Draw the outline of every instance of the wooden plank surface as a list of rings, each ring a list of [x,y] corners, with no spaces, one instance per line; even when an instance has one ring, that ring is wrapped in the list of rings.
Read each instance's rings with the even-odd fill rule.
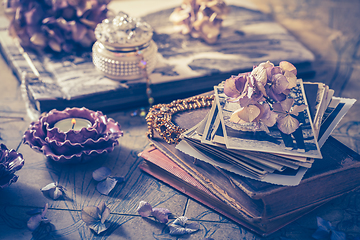
[[[25,212],[31,209],[42,207],[47,202],[50,206],[47,216],[53,225],[49,239],[177,239],[169,235],[164,225],[140,217],[135,210],[140,199],[148,201],[154,206],[165,207],[174,212],[174,217],[184,215],[201,224],[199,232],[183,238],[188,239],[201,239],[208,237],[215,239],[250,239],[255,240],[266,239],[273,240],[282,238],[291,239],[310,239],[317,228],[315,217],[319,216],[328,221],[338,230],[346,233],[347,239],[353,239],[360,236],[359,218],[360,214],[359,190],[334,200],[266,238],[262,238],[196,202],[187,198],[176,191],[141,172],[137,167],[141,160],[136,154],[149,146],[145,137],[146,125],[144,118],[131,116],[134,109],[108,114],[121,124],[125,134],[120,143],[111,154],[104,156],[89,164],[74,166],[59,166],[45,159],[42,155],[23,145],[18,149],[25,156],[25,166],[18,172],[19,180],[6,189],[0,189],[0,239],[39,239],[39,235],[34,236],[26,227],[26,222],[29,217]],[[313,80],[325,82],[335,89],[335,95],[359,99],[360,48],[359,1],[312,0],[308,1],[268,0],[253,0],[262,10],[288,29],[301,42],[314,53],[316,58],[314,64],[317,74]],[[0,142],[6,144],[8,148],[17,149],[21,141],[22,135],[31,121],[27,114],[27,109],[21,97],[20,85],[5,62],[0,57],[1,84],[0,91],[0,116],[20,117],[24,119],[12,119],[0,118]],[[96,236],[88,229],[80,219],[80,211],[82,207],[97,204],[101,200],[105,200],[113,212],[109,218],[112,225],[107,233]],[[358,101],[340,124],[333,135],[356,151],[360,153],[360,139],[359,132],[360,106]],[[120,176],[126,175],[126,181],[119,184],[109,196],[103,196],[96,192],[95,183],[91,178],[91,172],[101,166],[109,166],[115,175]],[[39,189],[54,180],[67,187],[72,200],[62,201],[53,201],[43,196]],[[136,11],[136,1],[129,1],[132,11]],[[169,8],[168,1],[163,0],[163,9]],[[119,4],[115,0],[113,4]]]

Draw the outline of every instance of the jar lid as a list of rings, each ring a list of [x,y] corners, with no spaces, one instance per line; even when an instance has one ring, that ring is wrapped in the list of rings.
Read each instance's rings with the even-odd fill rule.
[[[125,12],[120,12],[113,17],[109,18],[103,20],[102,23],[98,24],[95,30],[95,35],[97,40],[102,43],[105,47],[110,48],[119,49],[139,47],[147,43],[152,39],[153,31],[152,27],[146,22],[139,18],[135,18],[128,16]]]

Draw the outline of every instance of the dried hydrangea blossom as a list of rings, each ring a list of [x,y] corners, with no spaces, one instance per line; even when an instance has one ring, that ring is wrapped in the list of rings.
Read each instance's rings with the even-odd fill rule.
[[[170,15],[169,20],[175,24],[176,28],[183,34],[189,34],[195,38],[203,38],[206,42],[211,44],[216,42],[220,34],[220,30],[223,19],[225,18],[229,10],[224,1],[220,0],[184,0],[179,8],[175,8],[174,12]]]
[[[17,181],[18,177],[15,173],[15,172],[19,170],[23,167],[24,163],[24,160],[22,155],[14,150],[9,150],[4,144],[0,144],[0,188],[4,188]]]
[[[23,47],[30,47],[39,50],[51,50],[54,52],[61,52],[72,53],[80,49],[89,49],[96,40],[94,33],[95,26],[106,18],[107,10],[107,5],[111,0],[58,0],[54,1],[48,0],[5,0],[6,13],[11,19],[9,30],[11,35],[18,38]]]
[[[280,131],[286,134],[292,134],[299,126],[299,121],[295,118],[298,114],[306,109],[306,105],[293,106],[294,100],[286,98],[292,88],[296,87],[297,83],[297,71],[294,65],[286,61],[281,61],[278,67],[272,63],[268,61],[259,64],[249,73],[240,74],[237,76],[232,76],[224,82],[224,94],[229,97],[228,102],[238,102],[239,108],[233,112],[229,121],[240,124],[252,123],[252,130],[263,130],[268,131],[267,127],[273,127],[276,123]]]

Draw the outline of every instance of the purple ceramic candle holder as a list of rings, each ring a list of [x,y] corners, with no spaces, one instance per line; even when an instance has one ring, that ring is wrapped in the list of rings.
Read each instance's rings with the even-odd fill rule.
[[[30,147],[43,153],[47,157],[57,162],[64,163],[81,163],[86,162],[94,157],[103,153],[110,153],[118,143],[118,139],[123,133],[120,129],[120,125],[111,118],[107,118],[102,112],[89,110],[85,108],[66,108],[64,111],[52,110],[48,113],[40,117],[39,120],[31,123],[29,129],[25,132],[23,137],[24,143],[29,145]],[[67,119],[83,119],[90,122],[89,127],[84,127],[78,130],[72,128],[69,120],[69,130],[65,131],[55,126],[58,122]]]
[[[24,163],[24,160],[22,155],[14,150],[8,150],[6,146],[4,144],[0,144],[0,188],[4,188],[17,181],[18,177],[15,173],[15,172],[19,170],[23,167]]]

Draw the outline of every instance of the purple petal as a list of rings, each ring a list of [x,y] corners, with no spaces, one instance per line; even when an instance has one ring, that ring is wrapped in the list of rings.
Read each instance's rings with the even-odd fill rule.
[[[108,195],[115,186],[117,182],[117,180],[112,178],[107,178],[106,180],[102,181],[97,184],[96,188],[101,194]]]
[[[100,168],[94,171],[92,175],[94,180],[99,181],[101,181],[107,178],[111,175],[111,170],[109,168],[105,167],[100,167]]]
[[[168,221],[168,217],[171,213],[168,209],[162,208],[153,208],[153,211],[152,209],[151,215],[155,217],[159,222],[163,223],[167,223]]]
[[[138,213],[143,217],[149,217],[151,215],[152,211],[152,207],[149,203],[144,201],[140,201],[139,205],[137,209]]]
[[[272,80],[272,87],[271,87],[275,94],[278,94],[283,93],[284,90],[286,90],[289,84],[289,83],[287,79],[284,75],[280,74],[275,74],[277,75],[273,75]]]
[[[245,88],[247,81],[247,77],[244,75],[240,75],[238,76],[231,76],[230,78],[225,81],[224,88],[224,93],[229,97],[235,98],[239,96]]]
[[[101,220],[101,224],[102,222],[103,224],[110,215],[110,209],[107,207],[106,207],[102,214]]]

